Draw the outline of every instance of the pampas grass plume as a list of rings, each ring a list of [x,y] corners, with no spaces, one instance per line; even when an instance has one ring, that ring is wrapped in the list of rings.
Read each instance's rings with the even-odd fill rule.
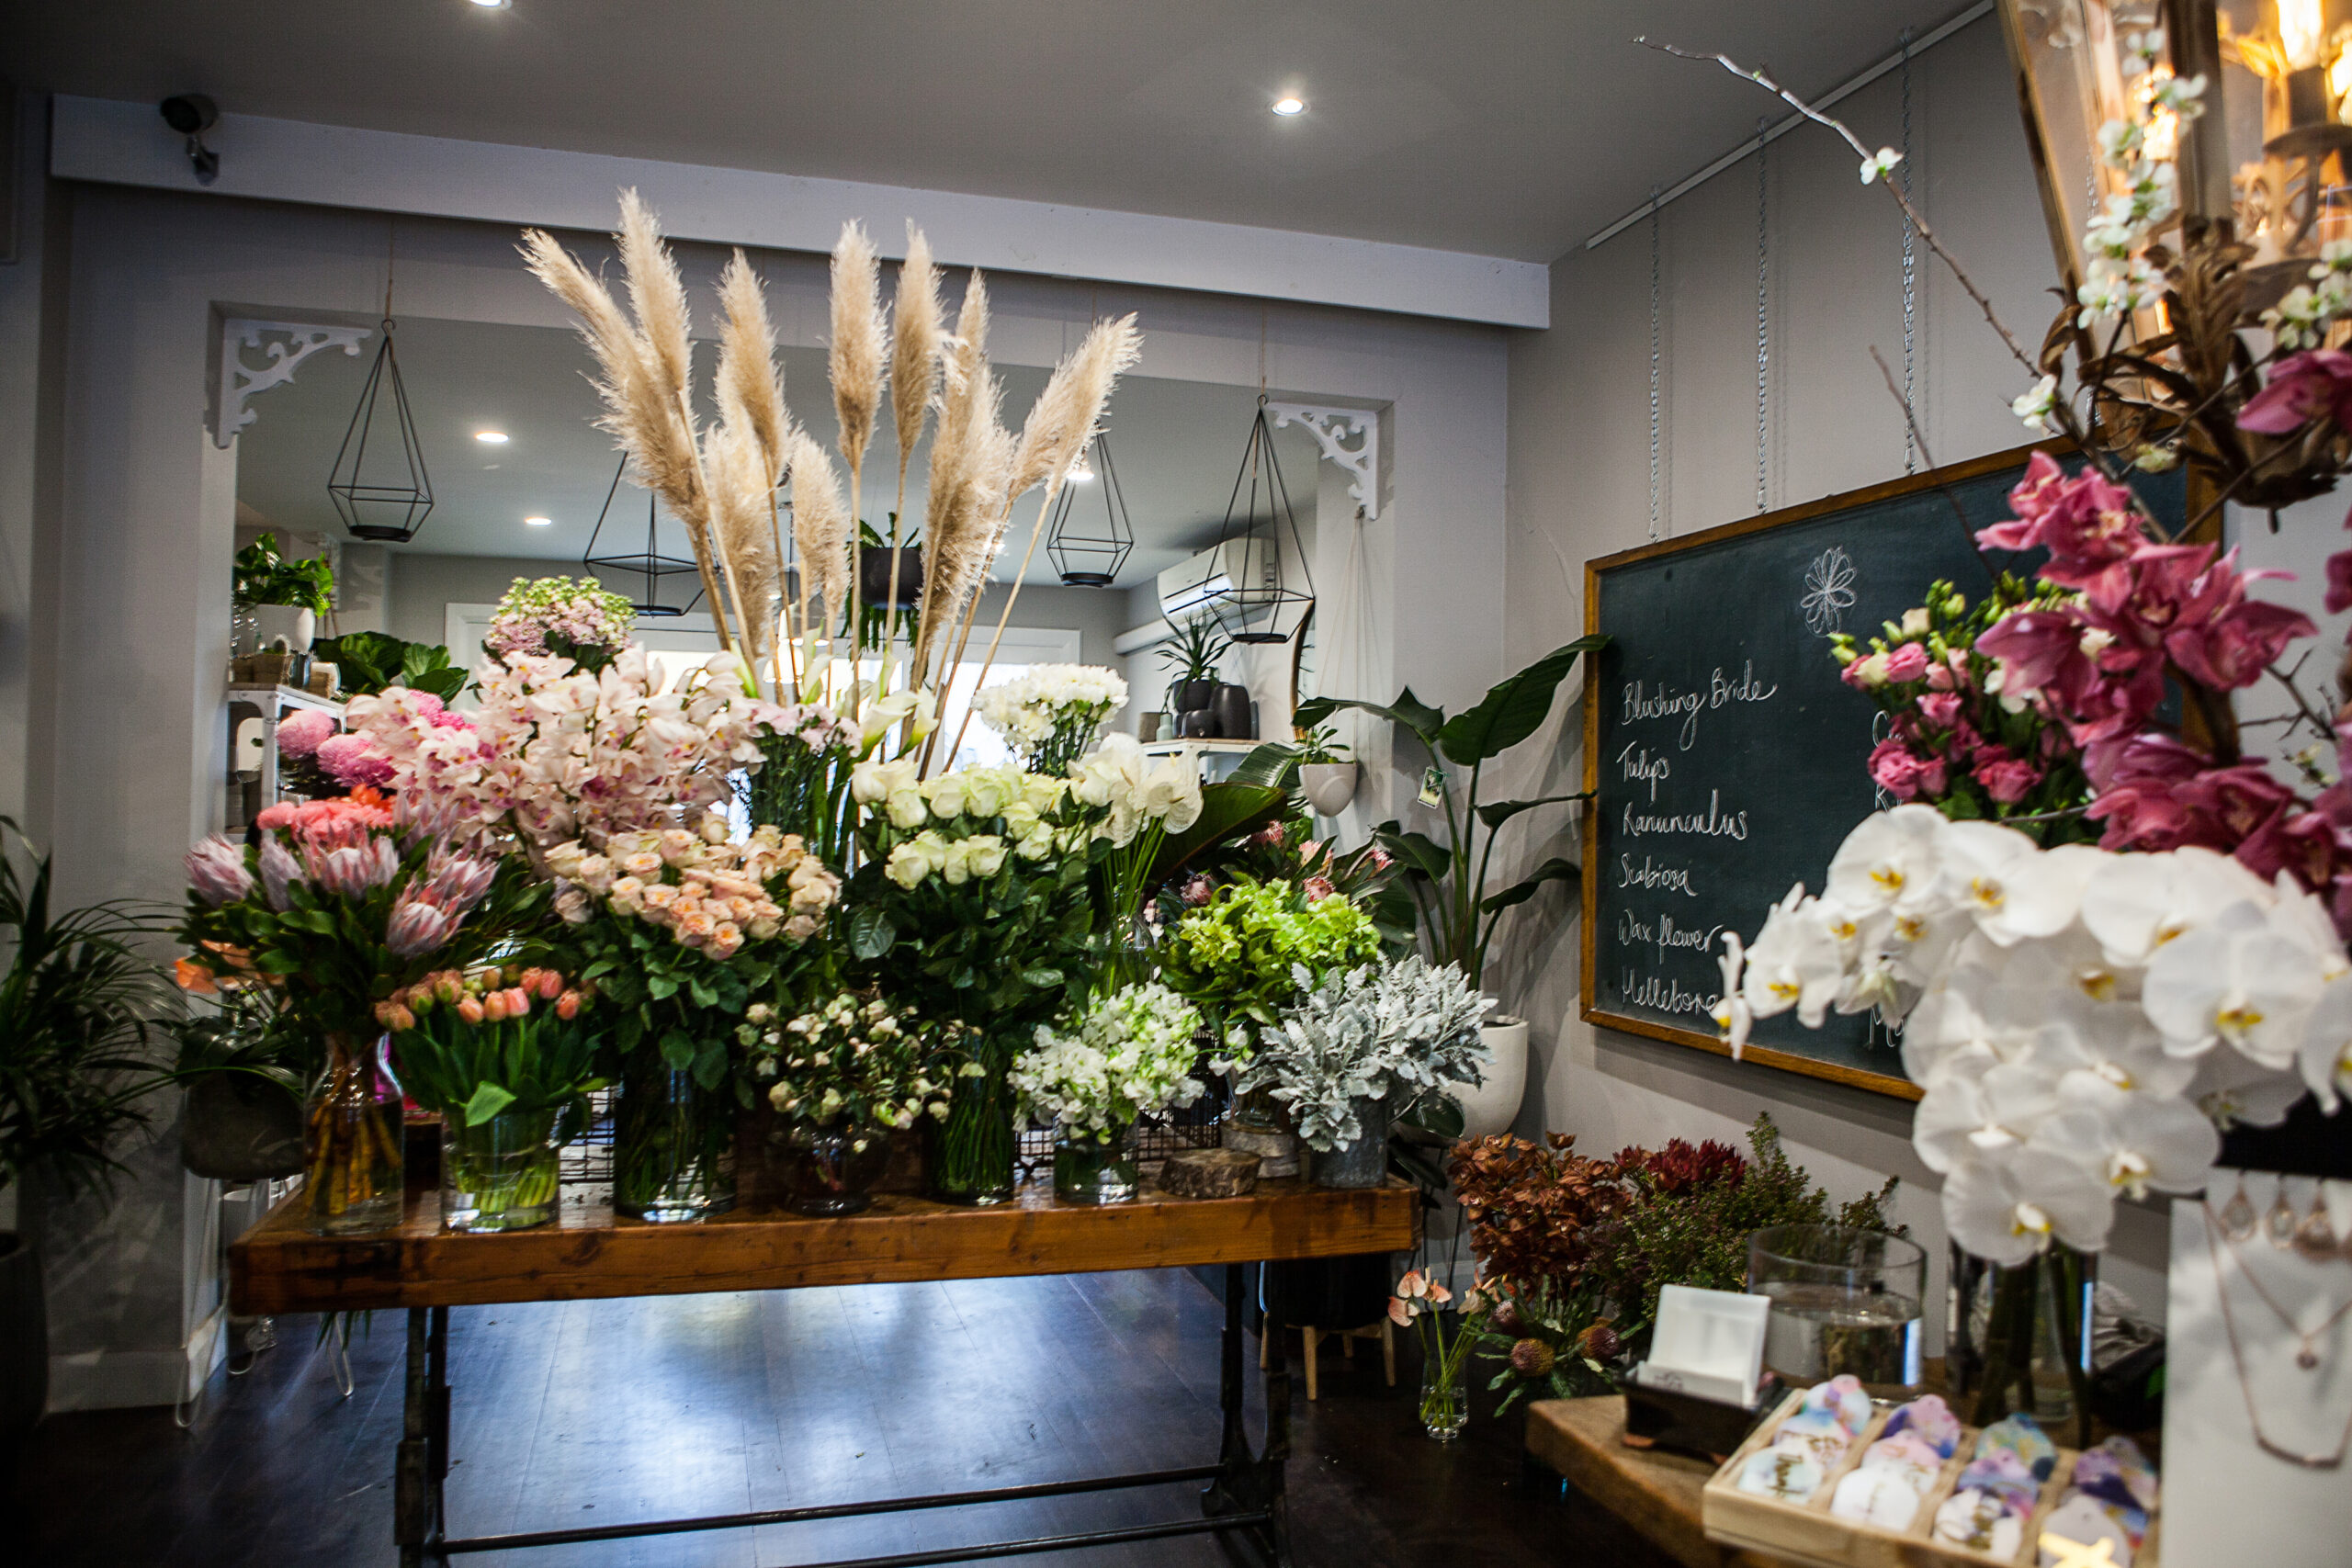
[[[1010,494],[1016,497],[1043,483],[1056,488],[1091,435],[1118,376],[1139,357],[1141,338],[1132,315],[1096,323],[1080,345],[1057,367],[1024,422],[1013,465]]]
[[[910,221],[908,253],[899,270],[891,332],[892,362],[889,381],[900,474],[904,473],[918,443],[939,383],[944,336],[943,313],[937,292],[937,275],[927,237]]]
[[[859,466],[872,438],[882,397],[887,333],[879,299],[878,263],[876,251],[861,224],[846,222],[832,256],[831,273],[831,334],[829,366],[842,455],[854,472]]]

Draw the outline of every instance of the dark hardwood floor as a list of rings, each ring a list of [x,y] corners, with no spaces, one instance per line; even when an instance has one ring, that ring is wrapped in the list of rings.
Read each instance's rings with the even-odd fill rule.
[[[948,1492],[1214,1461],[1220,1303],[1183,1270],[460,1309],[452,1312],[453,1456],[447,1492],[453,1534],[474,1535]],[[311,1319],[280,1319],[278,1342],[242,1378],[216,1375],[187,1430],[164,1409],[51,1416],[18,1463],[15,1500],[41,1568],[219,1568],[313,1564],[362,1568],[392,1564],[390,1472],[401,1415],[402,1320],[386,1313],[351,1341],[356,1393],[340,1398]],[[1431,1443],[1414,1422],[1414,1355],[1401,1344],[1399,1387],[1384,1387],[1375,1347],[1360,1347],[1351,1367],[1327,1343],[1317,1404],[1295,1375],[1290,1498],[1298,1568],[1562,1563],[1586,1568],[1667,1568],[1610,1516],[1520,1475],[1520,1419],[1480,1415],[1460,1443]],[[1182,1487],[484,1555],[463,1561],[535,1568],[768,1568],[1192,1515],[1195,1495]],[[1247,1558],[1200,1537],[1024,1560],[1099,1568],[1230,1568]]]

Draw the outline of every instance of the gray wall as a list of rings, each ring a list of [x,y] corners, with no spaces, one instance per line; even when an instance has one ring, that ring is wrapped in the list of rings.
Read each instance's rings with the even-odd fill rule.
[[[1646,223],[1590,252],[1578,249],[1554,264],[1554,328],[1516,337],[1511,353],[1507,663],[1514,667],[1582,630],[1584,561],[1646,541],[1649,514],[1650,242]],[[1513,940],[1498,988],[1532,1016],[1536,1041],[1522,1131],[1548,1124],[1593,1152],[1674,1137],[1736,1138],[1759,1111],[1771,1112],[1798,1158],[1843,1199],[1893,1173],[1905,1179],[1900,1215],[1943,1261],[1934,1180],[1909,1149],[1910,1104],[1587,1026],[1577,1019],[1577,922],[1555,895]],[[1849,152],[1828,132],[1807,127],[1772,145],[1770,172],[1769,504],[1778,507],[1901,476],[1905,457],[1901,415],[1868,354],[1873,344],[1902,372],[1901,217],[1883,192],[1860,186]],[[1664,210],[1661,222],[1662,513],[1667,534],[1686,534],[1755,513],[1757,171],[1748,161]],[[2038,345],[2052,308],[2052,264],[1997,23],[1988,17],[1914,64],[1914,197],[2023,341]],[[1917,362],[1929,450],[1946,464],[2028,440],[2005,406],[2028,379],[1924,246],[1918,263]],[[2155,1207],[2125,1206],[2105,1271],[2152,1314],[2163,1311],[2164,1224]],[[1869,145],[1900,142],[1899,79],[1891,74],[1838,109]],[[1573,790],[1583,763],[1572,726],[1541,759],[1546,783]]]

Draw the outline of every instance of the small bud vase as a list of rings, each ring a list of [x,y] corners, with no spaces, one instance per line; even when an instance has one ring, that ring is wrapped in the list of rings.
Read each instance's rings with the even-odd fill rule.
[[[560,1173],[554,1111],[503,1113],[471,1125],[458,1110],[445,1117],[442,1133],[442,1217],[445,1229],[455,1232],[502,1232],[546,1224],[555,1216]]]
[[[1466,1426],[1469,1411],[1466,1358],[1432,1356],[1425,1361],[1419,1396],[1419,1416],[1428,1436],[1441,1442],[1453,1441]]]
[[[397,1228],[402,1221],[404,1199],[403,1094],[389,1062],[389,1036],[363,1043],[345,1034],[327,1036],[327,1064],[308,1102],[305,1125],[306,1228],[319,1235],[344,1235],[377,1233]]]
[[[1063,1202],[1078,1204],[1110,1204],[1132,1201],[1138,1193],[1140,1182],[1136,1130],[1132,1125],[1105,1133],[1076,1131],[1057,1124],[1054,1157],[1055,1196]]]

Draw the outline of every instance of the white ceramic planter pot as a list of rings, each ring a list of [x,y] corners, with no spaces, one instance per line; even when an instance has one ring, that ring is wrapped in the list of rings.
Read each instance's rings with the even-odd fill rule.
[[[1529,1026],[1524,1020],[1497,1013],[1481,1026],[1481,1037],[1490,1055],[1483,1069],[1485,1082],[1476,1088],[1457,1087],[1455,1093],[1464,1113],[1465,1138],[1490,1136],[1509,1131],[1519,1111],[1525,1089]]]
[[[311,649],[314,629],[314,613],[306,607],[281,605],[254,605],[251,610],[256,626],[257,651],[269,651],[279,639],[284,639],[288,652],[306,655]]]
[[[1360,764],[1351,761],[1339,763],[1306,763],[1301,766],[1301,784],[1307,799],[1319,815],[1335,817],[1351,803],[1357,787]]]

